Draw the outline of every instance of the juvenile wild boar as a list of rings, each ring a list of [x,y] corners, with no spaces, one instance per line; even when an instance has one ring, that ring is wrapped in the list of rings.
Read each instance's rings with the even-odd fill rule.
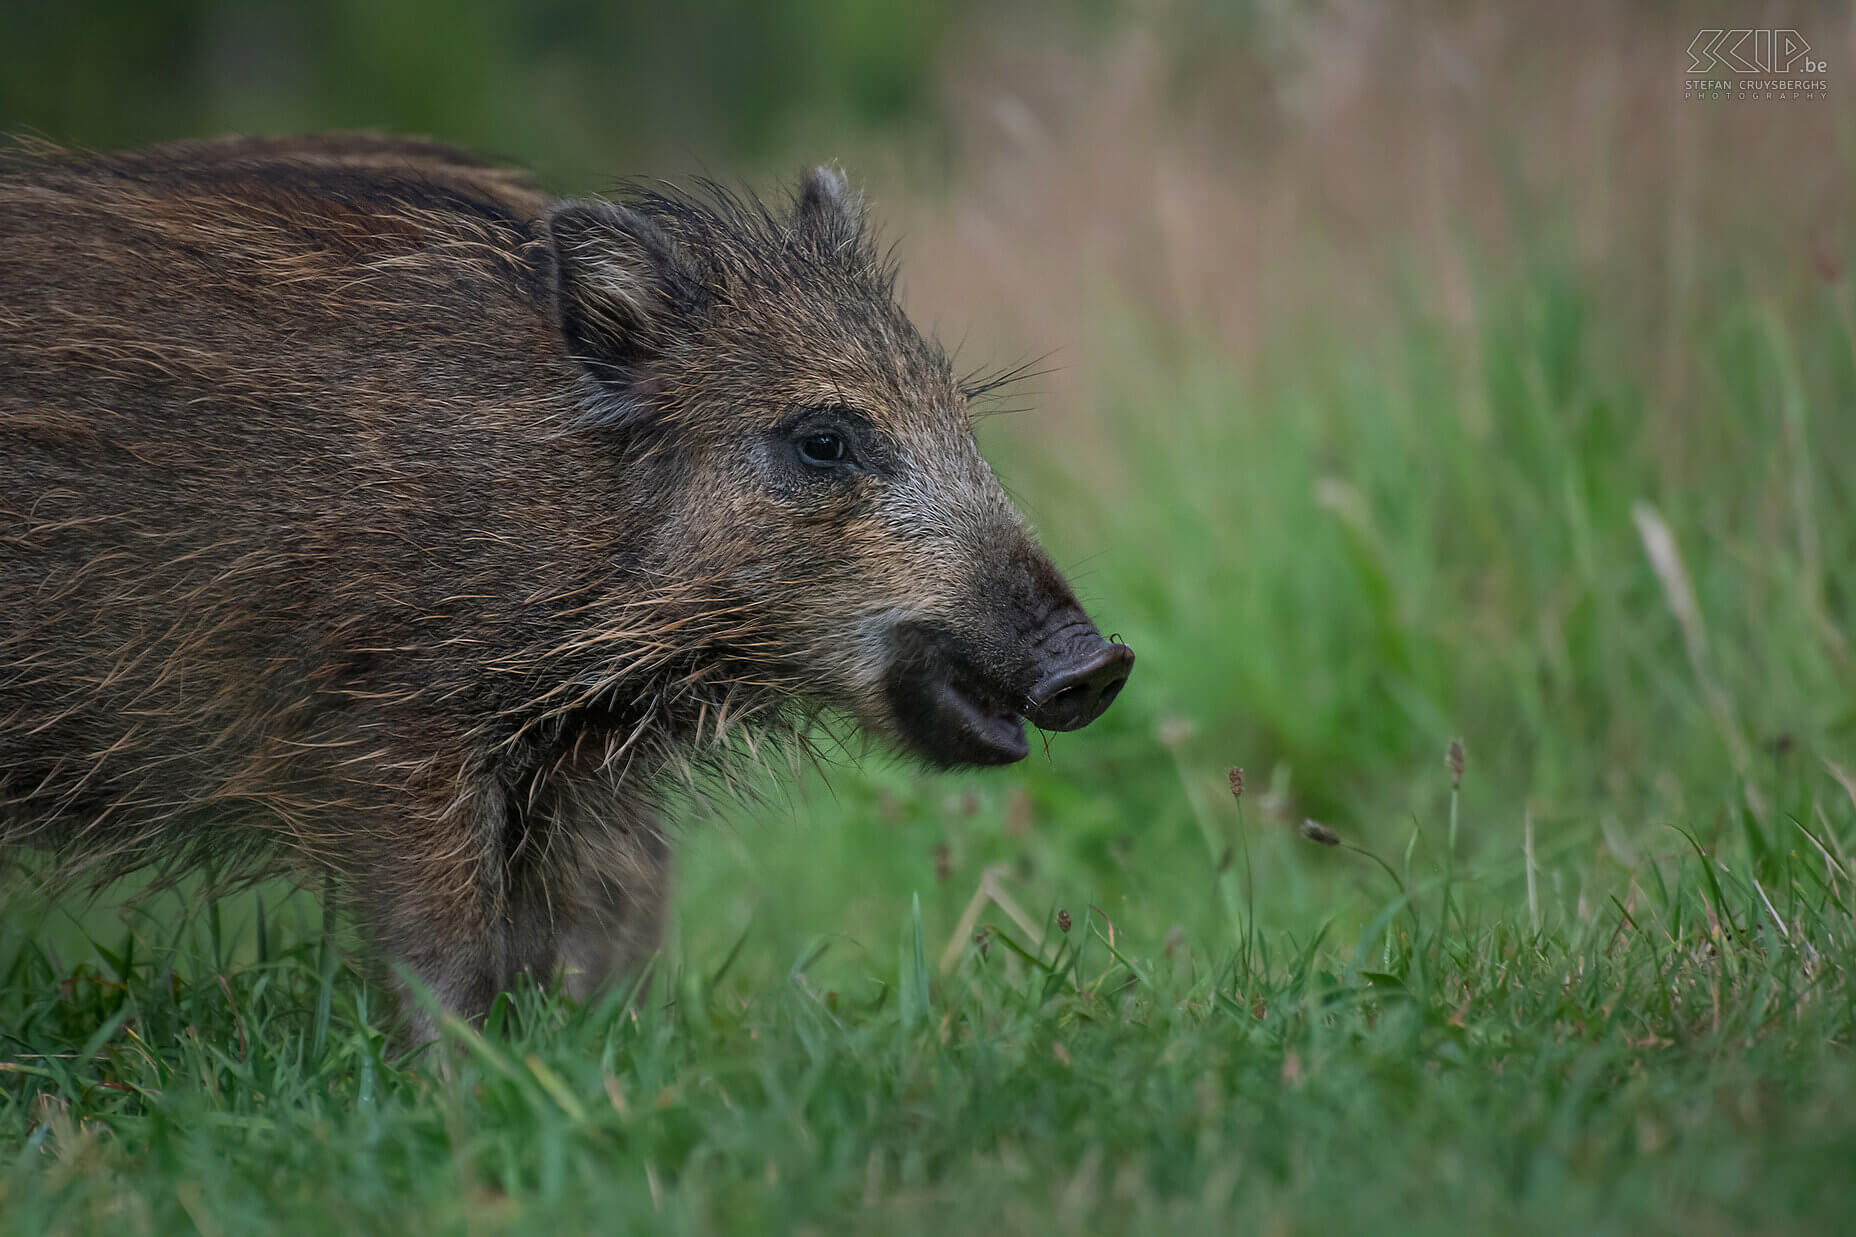
[[[669,866],[657,805],[689,771],[832,712],[936,767],[1006,763],[1027,754],[1023,723],[1066,731],[1097,718],[1127,679],[1132,652],[1102,638],[1020,520],[974,444],[965,393],[945,357],[897,308],[893,278],[841,176],[817,170],[779,210],[719,190],[640,192],[623,201],[549,202],[517,175],[420,141],[342,137],[174,145],[112,156],[37,150],[0,154],[0,845],[47,852],[56,878],[106,878],[147,865],[250,873],[283,868],[326,880],[387,957],[468,1018],[523,973],[588,989],[654,946]]]

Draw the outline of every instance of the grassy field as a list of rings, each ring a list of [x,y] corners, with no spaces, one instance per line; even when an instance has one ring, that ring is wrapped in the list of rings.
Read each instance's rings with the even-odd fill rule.
[[[53,912],[14,892],[0,917],[0,1223],[13,1232],[1227,1232],[1838,1232],[1856,1212],[1856,623],[1856,317],[1836,231],[1788,230],[1789,216],[1848,180],[1845,156],[1763,216],[1757,160],[1683,195],[1681,170],[1716,154],[1815,150],[1819,129],[1714,110],[1672,176],[1632,165],[1631,118],[1564,156],[1585,192],[1547,192],[1491,154],[1493,189],[1465,172],[1435,220],[1424,193],[1387,181],[1370,244],[1337,189],[1270,268],[1297,267],[1303,297],[1280,314],[1220,316],[1203,290],[1097,248],[1085,295],[1054,296],[1029,232],[1012,233],[1022,302],[1062,301],[1022,334],[1066,347],[1039,398],[1066,414],[989,419],[981,438],[1097,617],[1140,651],[1135,679],[1105,719],[1002,773],[931,778],[878,757],[764,785],[765,802],[691,804],[673,937],[637,1000],[587,1008],[529,991],[511,998],[481,1033],[453,1025],[437,1063],[400,1060],[383,1034],[383,995],[358,981],[305,893]],[[977,272],[942,269],[917,293],[945,320],[982,301],[1010,321]],[[1526,104],[1458,124],[1465,168],[1525,128]],[[904,256],[960,249],[962,202],[928,205]],[[1436,134],[1417,110],[1378,114],[1395,135],[1365,178]],[[1305,144],[1286,166],[1314,184],[1326,155]],[[1193,253],[1216,254],[1223,232],[1186,222]],[[1037,173],[1064,187],[1063,139]],[[1082,231],[1057,225],[1049,273]],[[1224,202],[1215,169],[1187,200]],[[1461,203],[1489,193],[1503,225]],[[1463,740],[1461,787],[1445,752]]]

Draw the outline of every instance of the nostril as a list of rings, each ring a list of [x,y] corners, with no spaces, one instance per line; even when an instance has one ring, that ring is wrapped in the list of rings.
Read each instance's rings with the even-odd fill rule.
[[[1103,643],[1097,636],[1098,646],[1090,656],[1049,676],[1031,695],[1036,702],[1026,715],[1035,725],[1047,730],[1072,730],[1087,725],[1109,707],[1127,681],[1134,654],[1124,645]]]

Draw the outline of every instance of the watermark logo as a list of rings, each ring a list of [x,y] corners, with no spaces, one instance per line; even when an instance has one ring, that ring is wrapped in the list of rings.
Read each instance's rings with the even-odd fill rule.
[[[1708,74],[1720,70],[1741,74],[1785,74],[1822,75],[1827,67],[1824,61],[1811,59],[1809,43],[1795,29],[1703,29],[1688,46],[1690,76]]]
[[[1810,43],[1795,29],[1751,28],[1743,29],[1700,29],[1687,48],[1689,62],[1683,97],[1718,100],[1757,100],[1826,99],[1828,91],[1827,61],[1813,56]]]

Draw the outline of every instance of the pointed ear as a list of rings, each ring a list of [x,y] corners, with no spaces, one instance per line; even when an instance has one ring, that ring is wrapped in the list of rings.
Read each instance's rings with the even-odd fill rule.
[[[796,193],[793,224],[795,234],[804,241],[823,250],[830,250],[845,244],[855,243],[861,230],[861,202],[852,191],[844,172],[827,166],[818,166],[805,176]]]
[[[680,334],[692,330],[706,300],[700,269],[652,219],[626,207],[604,202],[566,202],[553,209],[545,223],[554,262],[556,308],[567,351],[615,399],[612,409],[643,408],[649,397],[642,370]]]

